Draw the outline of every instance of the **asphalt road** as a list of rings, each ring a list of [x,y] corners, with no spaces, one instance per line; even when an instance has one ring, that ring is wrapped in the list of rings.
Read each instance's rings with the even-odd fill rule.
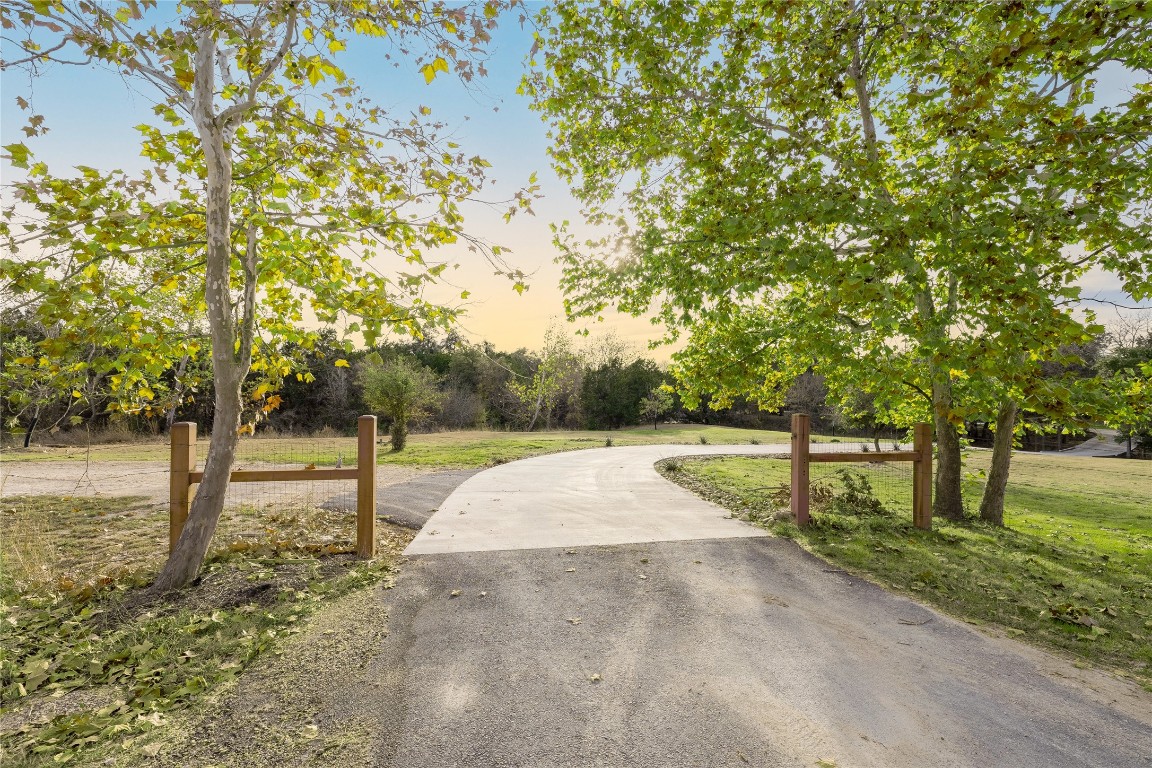
[[[1009,641],[996,639],[837,570],[785,540],[745,533],[692,537],[681,491],[668,483],[664,500],[643,492],[643,503],[623,507],[628,475],[645,488],[650,458],[642,449],[614,448],[518,462],[472,477],[442,503],[416,541],[396,586],[381,597],[391,627],[353,696],[377,714],[375,766],[467,768],[597,766],[814,766],[909,768],[936,766],[1082,767],[1121,768],[1152,765],[1152,696],[1119,683],[1086,688],[1070,664]],[[676,540],[617,541],[621,529],[649,530],[643,520],[610,521],[613,511],[630,519],[643,514],[678,517]],[[587,540],[590,524],[576,534],[585,542],[547,547],[532,525],[563,537],[584,506],[588,519],[608,519],[606,544]],[[711,530],[723,513],[705,504],[702,530]],[[589,492],[550,507],[549,497],[567,497],[574,482]],[[491,510],[506,509],[516,524],[498,525]],[[494,506],[480,515],[475,506],[486,496]],[[732,532],[744,524],[725,519]]]
[[[975,766],[1120,768],[1152,765],[1152,723],[1125,715],[1060,677],[1039,671],[1032,658],[934,612],[831,568],[786,540],[766,537],[575,548],[414,556],[387,597],[391,631],[368,671],[377,710],[386,714],[374,765],[413,768],[417,766],[800,766],[878,767]]]

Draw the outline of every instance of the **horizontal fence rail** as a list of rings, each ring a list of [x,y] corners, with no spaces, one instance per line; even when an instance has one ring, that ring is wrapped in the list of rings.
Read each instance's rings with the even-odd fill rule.
[[[257,482],[281,482],[331,480],[357,480],[357,555],[365,559],[376,555],[376,503],[377,421],[375,416],[365,415],[358,419],[357,462],[354,468],[323,469],[237,470],[230,473],[230,483]],[[174,550],[188,516],[193,498],[192,486],[199,484],[203,479],[204,473],[196,470],[196,424],[189,422],[182,422],[171,425],[170,480],[170,529],[169,552]]]

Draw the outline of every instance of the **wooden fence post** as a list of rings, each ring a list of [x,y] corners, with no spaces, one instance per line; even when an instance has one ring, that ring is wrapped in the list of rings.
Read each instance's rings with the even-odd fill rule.
[[[377,418],[372,415],[364,415],[358,419],[357,486],[357,556],[364,558],[373,558],[376,553],[376,475],[377,453]]]
[[[172,424],[170,431],[170,514],[169,555],[174,551],[189,513],[191,499],[189,474],[196,468],[196,423],[181,422]]]
[[[916,423],[914,427],[914,440],[913,449],[919,455],[914,464],[913,487],[913,518],[914,526],[929,531],[932,526],[932,435],[931,426],[926,423]]]
[[[801,526],[807,525],[810,519],[809,512],[810,475],[809,460],[810,420],[808,415],[796,413],[792,415],[791,435],[791,509],[796,525]]]

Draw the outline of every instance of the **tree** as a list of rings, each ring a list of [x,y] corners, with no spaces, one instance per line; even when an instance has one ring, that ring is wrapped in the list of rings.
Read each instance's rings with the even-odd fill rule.
[[[409,422],[429,415],[441,398],[437,388],[439,380],[433,371],[408,357],[399,357],[386,362],[374,354],[364,360],[358,378],[364,402],[374,411],[382,414],[389,419],[392,450],[397,453],[405,448]]]
[[[1127,443],[1126,456],[1133,457],[1133,440],[1144,454],[1152,454],[1152,332],[1145,330],[1143,335],[1137,332],[1126,338],[1098,362],[1100,373],[1107,378],[1107,384],[1119,403],[1108,421],[1109,425],[1119,430],[1121,436]]]
[[[543,63],[522,85],[552,128],[554,164],[599,225],[615,227],[619,235],[580,243],[559,227],[568,311],[573,316],[598,316],[609,304],[636,315],[654,309],[670,340],[690,334],[673,367],[687,401],[711,391],[718,406],[743,393],[773,407],[795,376],[811,367],[838,397],[853,387],[873,395],[879,419],[903,426],[930,417],[937,441],[935,514],[962,518],[960,427],[972,417],[996,418],[998,431],[1010,436],[1019,408],[1045,414],[1073,409],[1077,392],[1037,380],[1039,365],[1063,345],[1086,341],[1100,328],[1073,315],[1079,275],[1095,266],[1118,273],[1131,297],[1148,297],[1152,231],[1148,198],[1151,86],[1140,81],[1117,104],[1097,101],[1096,82],[1106,65],[1145,73],[1151,20],[1142,3],[885,3],[823,0],[801,3],[556,4],[538,14]],[[989,500],[1007,477],[1011,440],[999,441]],[[994,523],[1003,510],[993,503],[986,514]]]
[[[573,347],[571,336],[565,333],[561,327],[554,324],[547,329],[539,361],[528,382],[510,381],[509,385],[528,414],[526,421],[526,431],[533,431],[543,415],[545,429],[552,429],[554,412],[562,402],[575,400],[575,394],[580,388],[581,361]]]
[[[673,408],[673,399],[670,391],[662,385],[653,388],[639,403],[639,408],[642,416],[652,421],[654,430],[658,429],[658,422],[660,417]]]
[[[619,357],[612,357],[596,367],[585,368],[581,391],[582,408],[588,429],[608,428],[613,429],[639,423],[642,417],[641,406],[643,400],[662,380],[663,376],[653,361],[637,358],[626,366]]]
[[[442,71],[467,79],[483,72],[483,49],[503,5],[495,0],[465,7],[434,0],[327,2],[268,0],[233,4],[215,0],[187,0],[174,24],[165,14],[154,24],[155,0],[122,0],[119,4],[15,0],[2,5],[0,24],[27,36],[5,35],[24,50],[3,63],[4,70],[24,66],[36,73],[70,51],[118,71],[136,87],[152,89],[160,124],[139,126],[143,154],[152,165],[138,177],[82,167],[78,178],[56,178],[23,142],[4,146],[11,163],[28,175],[13,185],[16,204],[5,209],[0,234],[12,254],[22,246],[39,252],[1,261],[7,291],[49,297],[40,305],[48,320],[67,319],[73,334],[91,332],[131,340],[122,356],[104,363],[126,392],[139,396],[191,343],[164,323],[150,323],[150,307],[169,300],[187,316],[206,316],[215,401],[212,437],[202,478],[180,540],[154,585],[161,590],[187,585],[196,577],[222,509],[243,413],[242,386],[251,372],[260,378],[251,395],[263,399],[293,367],[277,350],[284,339],[308,347],[312,334],[300,328],[306,306],[326,325],[352,315],[345,328],[372,343],[387,329],[418,336],[426,325],[448,325],[456,310],[426,302],[421,291],[450,265],[427,260],[429,248],[468,240],[523,290],[520,274],[502,264],[500,250],[469,237],[462,227],[461,201],[473,199],[484,184],[486,160],[466,155],[444,138],[425,107],[407,115],[391,115],[368,102],[336,62],[353,38],[376,38],[429,83]],[[102,293],[111,317],[105,325],[88,324],[68,307],[76,292]],[[108,276],[136,275],[148,285],[148,291],[106,290]],[[43,117],[30,115],[26,131],[31,137],[43,131]],[[370,261],[377,256],[395,261],[394,278]],[[529,205],[529,193],[519,193],[508,215]]]

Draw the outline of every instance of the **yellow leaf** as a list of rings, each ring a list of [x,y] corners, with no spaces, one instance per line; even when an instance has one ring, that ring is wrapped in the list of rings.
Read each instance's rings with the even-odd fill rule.
[[[438,57],[431,62],[420,69],[425,78],[426,84],[430,84],[436,76],[438,71],[449,72],[449,67],[447,62],[443,57]]]
[[[350,367],[349,362],[345,359],[339,359],[334,362],[335,367]]]
[[[138,394],[142,397],[146,399],[151,399],[155,397],[155,393],[149,387],[145,386],[138,389]]]
[[[72,392],[72,396],[75,398],[79,398],[83,397],[82,393],[79,391],[74,389]]]

